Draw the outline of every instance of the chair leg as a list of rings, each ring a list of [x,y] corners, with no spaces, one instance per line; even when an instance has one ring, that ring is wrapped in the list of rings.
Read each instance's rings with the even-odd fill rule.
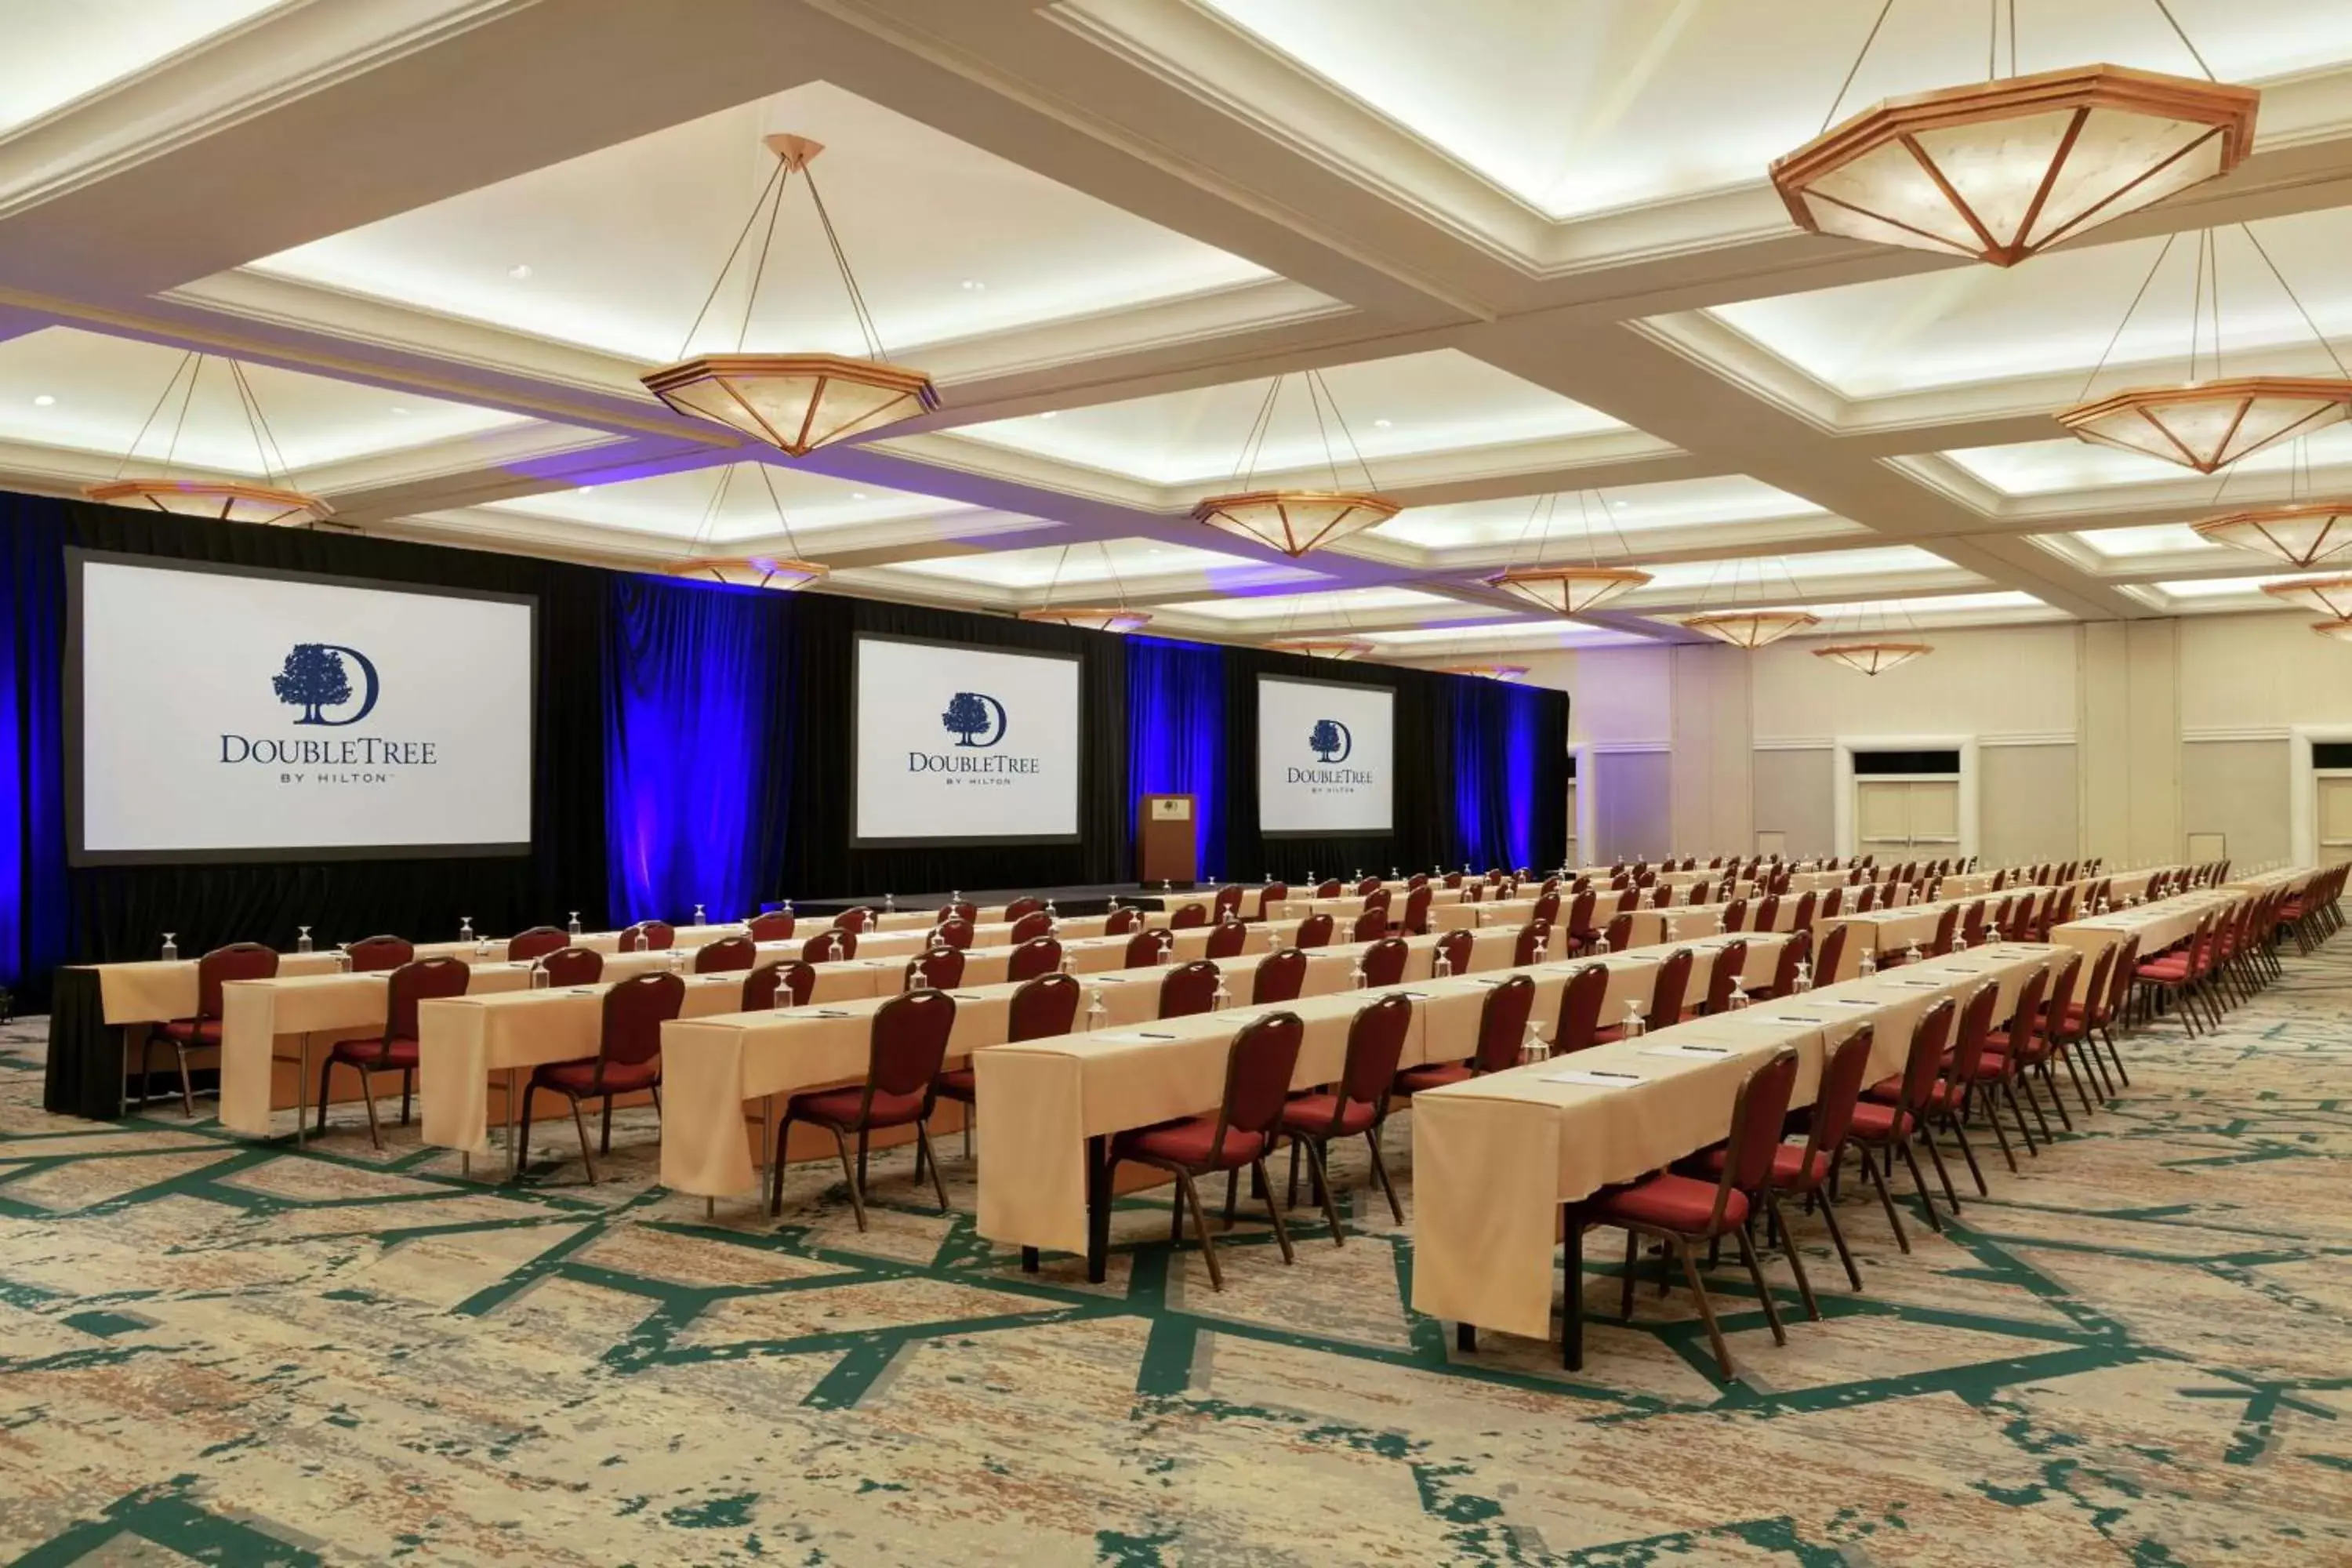
[[[611,1137],[614,1106],[614,1098],[608,1094],[604,1099],[602,1112],[598,1152],[609,1155],[611,1147]]]
[[[329,1057],[321,1061],[320,1065],[314,1133],[323,1133],[325,1129],[330,1087],[330,1079],[333,1065],[332,1058]]]
[[[1275,1201],[1271,1182],[1262,1157],[1252,1163],[1258,1189],[1263,1194],[1272,1226],[1286,1265],[1295,1264],[1295,1255],[1280,1208]],[[1327,1205],[1330,1201],[1329,1189],[1326,1185],[1324,1192]],[[1336,1241],[1337,1225],[1335,1214],[1334,1223]]]
[[[1939,1183],[1945,1193],[1952,1213],[1957,1217],[1960,1212],[1960,1203],[1941,1152],[1933,1137],[1929,1123],[1924,1118],[1917,1123],[1916,1133],[1918,1141],[1927,1148],[1932,1164],[1937,1173]]]
[[[1734,1227],[1732,1233],[1738,1245],[1743,1260],[1754,1284],[1777,1344],[1784,1347],[1788,1342],[1785,1328],[1770,1290],[1762,1274],[1758,1252],[1746,1226]]]
[[[1286,1206],[1295,1207],[1297,1204],[1297,1190],[1301,1161],[1301,1140],[1294,1139],[1291,1143],[1285,1201]],[[1324,1195],[1327,1205],[1328,1196],[1327,1192]]]
[[[514,1165],[515,1179],[520,1180],[527,1168],[532,1108],[536,1093],[535,1085],[527,1082],[523,1089],[516,1133]],[[502,1095],[509,1091],[502,1090]]]
[[[915,1124],[918,1142],[917,1156],[919,1166],[928,1155],[931,1180],[940,1214],[945,1215],[950,1211],[935,1153],[931,1151],[926,1127],[919,1121]],[[915,1179],[919,1184],[920,1177],[919,1171]]]
[[[1736,1373],[1711,1303],[1689,1248],[1680,1237],[1673,1237],[1671,1244],[1680,1262],[1686,1281],[1693,1293],[1707,1332],[1724,1381],[1733,1381]]]
[[[191,1121],[194,1118],[193,1098],[191,1079],[188,1068],[185,1046],[174,1041],[174,1047],[185,1117]]]
[[[1222,1273],[1196,1184],[1189,1173],[1178,1171],[1178,1180],[1183,1199],[1192,1211],[1199,1241],[1210,1276],[1213,1290],[1222,1292]]]
[[[2032,1068],[2020,1064],[2015,1072],[2015,1085],[2022,1090],[2025,1102],[2033,1111],[2034,1120],[2041,1131],[2042,1143],[2054,1143],[2054,1135],[2042,1106],[2034,1086]]]
[[[2083,1072],[2076,1063],[2071,1047],[2063,1045],[2057,1048],[2056,1054],[2061,1063],[2065,1068],[2083,1105],[2087,1118],[2095,1113],[2095,1109],[2086,1086]]]
[[[837,1151],[847,1184],[857,1227],[863,1233],[868,1228],[862,1195],[863,1184],[852,1161],[846,1136],[839,1127],[832,1129],[836,1141]]]
[[[373,1093],[373,1072],[362,1067],[359,1072],[373,1147],[381,1152],[383,1148],[377,1110]]]
[[[780,1215],[782,1178],[785,1163],[784,1156],[788,1130],[793,1119],[787,1116],[776,1123],[770,1181],[771,1216]]]
[[[1401,1226],[1404,1223],[1402,1208],[1381,1152],[1378,1136],[1379,1130],[1377,1126],[1366,1133],[1373,1172],[1386,1197],[1395,1223]]]
[[[1892,1199],[1884,1175],[1874,1160],[1869,1146],[1863,1146],[1860,1150],[1864,1169],[1874,1184],[1902,1252],[1908,1253],[1911,1249],[1906,1235]]]
[[[1630,1322],[1633,1314],[1640,1233],[1627,1229],[1625,1257],[1622,1278],[1621,1320]]]
[[[589,1184],[595,1185],[598,1180],[591,1152],[586,1124],[580,1100],[575,1096],[568,1096],[580,1142],[583,1166]],[[606,1102],[608,1110],[610,1102],[608,1096]]]
[[[1801,1298],[1811,1321],[1820,1322],[1822,1316],[1792,1234],[1777,1202],[1777,1194],[1768,1187],[1765,1195],[1768,1214],[1779,1230],[1781,1246],[1799,1288]]]
[[[1942,1221],[1936,1210],[1932,1196],[1912,1148],[1910,1138],[1896,1138],[1894,1147],[1899,1150],[1906,1164],[1914,1179],[1916,1188],[1922,1201],[1924,1210],[1932,1229],[1939,1233],[1943,1230]]]
[[[2032,1132],[2025,1121],[2023,1110],[2016,1094],[2014,1084],[2005,1077],[2000,1083],[2002,1096],[2010,1110],[2013,1122],[2032,1156],[2038,1158],[2039,1150]]]
[[[1858,1268],[1851,1253],[1836,1216],[1833,1204],[1824,1202],[1820,1205],[1819,1209],[1848,1277],[1852,1289],[1858,1293],[1864,1289]]]
[[[150,1100],[153,1046],[155,1036],[152,1027],[141,1042],[141,1093],[133,1109],[143,1110]]]
[[[1948,1111],[1944,1119],[1945,1124],[1952,1132],[1967,1163],[1977,1189],[1980,1196],[1989,1196],[1989,1188],[1967,1135],[1961,1117]]]
[[[1314,1166],[1314,1184],[1327,1216],[1335,1246],[1343,1246],[1343,1230],[1330,1185],[1326,1176],[1324,1150],[1320,1143],[1302,1139],[1294,1141],[1292,1145],[1295,1163],[1299,1150],[1304,1145],[1309,1163]]]
[[[856,1185],[861,1194],[866,1182],[869,1145],[869,1133],[862,1127],[857,1132]]]
[[[1224,1202],[1223,1221],[1225,1228],[1230,1231],[1237,1222],[1238,1176],[1240,1172],[1236,1168],[1228,1171],[1228,1181]]]
[[[1171,1217],[1170,1241],[1171,1246],[1181,1245],[1185,1213],[1185,1205],[1181,1186],[1171,1186]]]

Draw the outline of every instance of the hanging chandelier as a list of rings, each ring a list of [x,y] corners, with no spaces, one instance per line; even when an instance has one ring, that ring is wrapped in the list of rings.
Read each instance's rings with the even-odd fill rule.
[[[2352,618],[2347,618],[2313,623],[2311,628],[2316,634],[2352,643]]]
[[[1354,660],[1372,652],[1375,645],[1366,640],[1344,637],[1277,638],[1264,645],[1267,650],[1337,661]]]
[[[2218,241],[2212,230],[2197,237],[2186,382],[2135,387],[2092,401],[2090,393],[2179,237],[2168,236],[2074,405],[2056,415],[2060,424],[2083,440],[2159,458],[2208,475],[2281,441],[2305,437],[2352,416],[2352,370],[2348,370],[2251,227],[2242,223],[2236,226],[2333,365],[2333,377],[2222,374]]]
[[[1918,630],[1900,599],[1895,601],[1891,614],[1884,604],[1856,605],[1853,626],[1843,627],[1833,619],[1829,630],[1830,642],[1811,650],[1816,656],[1873,678],[1932,653],[1933,646],[1918,638]]]
[[[1402,510],[1401,504],[1378,494],[1375,482],[1319,370],[1301,373],[1321,438],[1331,483],[1329,489],[1256,489],[1252,486],[1286,376],[1274,377],[1244,444],[1233,492],[1203,498],[1189,513],[1195,521],[1268,546],[1294,558],[1384,523]],[[1336,423],[1363,481],[1359,489],[1342,479],[1328,427]]]
[[[1699,613],[1680,620],[1685,628],[1750,652],[1794,633],[1820,625],[1820,617],[1803,609],[1741,605],[1743,562],[1733,561],[1729,604],[1711,611],[1707,606],[1717,580],[1713,573],[1702,592]],[[1802,597],[1783,557],[1775,559],[1793,595]],[[1765,597],[1764,565],[1757,563],[1755,590],[1759,599]]]
[[[2352,576],[2330,576],[2316,578],[2295,578],[2263,584],[2262,592],[2284,602],[2317,611],[2337,621],[2352,620]]]
[[[173,476],[176,449],[208,355],[191,351],[183,356],[110,481],[83,487],[82,494],[92,501],[263,526],[309,526],[333,516],[329,503],[278,481],[287,466],[240,363],[225,361],[256,447],[263,481]],[[176,390],[181,392],[179,409],[159,475],[127,474],[141,444]],[[179,386],[182,371],[186,373],[185,388]]]
[[[2352,504],[2339,501],[2299,503],[2242,510],[2206,519],[2191,525],[2200,536],[2216,543],[2257,552],[2298,567],[2312,568],[2352,551]]]
[[[1530,673],[1528,666],[1497,663],[1465,663],[1440,666],[1441,673],[1480,678],[1507,683],[1517,682]]]
[[[926,373],[890,363],[809,167],[824,145],[795,134],[774,134],[763,140],[779,161],[679,349],[679,361],[640,377],[648,389],[680,414],[720,424],[797,458],[831,442],[870,432],[940,406],[936,389]],[[865,359],[821,353],[776,354],[743,353],[789,175],[797,170],[803,176],[866,351]],[[734,352],[687,357],[686,353],[764,210],[767,219],[757,258],[751,266]]]
[[[738,466],[726,466],[690,546],[698,552],[666,566],[667,574],[720,584],[782,592],[796,591],[825,578],[829,568],[797,557],[798,545],[766,464],[756,465],[791,553],[781,555],[767,553],[732,555],[699,553],[712,533]]]
[[[2201,80],[2102,64],[2019,76],[2014,4],[2011,7],[2007,75],[1999,75],[2000,16],[1996,8],[1984,81],[1887,100],[1834,126],[1839,109],[1893,7],[1886,0],[1813,140],[1770,164],[1769,176],[1797,226],[1811,232],[1961,256],[2004,267],[2236,168],[2252,150],[2259,91],[2217,82],[2162,0],[2157,8],[2209,79]]]
[[[1558,493],[1538,498],[1518,541],[1522,545],[1540,517],[1543,525],[1537,536],[1536,562],[1527,567],[1507,565],[1505,570],[1484,579],[1489,584],[1559,616],[1572,616],[1601,606],[1653,581],[1650,574],[1634,569],[1600,565],[1588,500],[1593,492],[1579,491],[1577,500],[1588,564],[1545,565],[1542,557],[1558,506]],[[1631,554],[1622,533],[1609,519],[1620,557]],[[1601,515],[1607,520],[1608,509],[1604,503]]]
[[[1051,602],[1070,548],[1065,544],[1047,588],[1045,605],[1018,611],[1018,618],[1033,622],[1061,625],[1088,630],[1116,634],[1132,633],[1149,625],[1151,617],[1148,613],[1125,607],[1124,592],[1106,542],[1097,542],[1107,568],[1111,574],[1118,604],[1115,606],[1055,606]]]

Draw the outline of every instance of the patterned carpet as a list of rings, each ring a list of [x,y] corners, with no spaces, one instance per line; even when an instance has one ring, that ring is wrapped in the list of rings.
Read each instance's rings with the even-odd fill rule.
[[[1776,1350],[1734,1268],[1716,1276],[1742,1377],[1722,1384],[1682,1290],[1617,1325],[1614,1281],[1595,1269],[1587,1373],[1561,1373],[1551,1347],[1490,1334],[1473,1358],[1406,1308],[1412,1251],[1381,1204],[1355,1201],[1344,1249],[1302,1216],[1297,1268],[1246,1222],[1230,1243],[1222,1297],[1191,1252],[1171,1255],[1162,1201],[1127,1203],[1109,1283],[1090,1288],[1068,1259],[1031,1279],[972,1233],[969,1164],[950,1158],[952,1218],[917,1199],[903,1156],[877,1162],[876,1230],[861,1237],[827,1166],[791,1173],[784,1225],[655,1189],[652,1125],[625,1117],[606,1186],[583,1187],[566,1124],[545,1129],[527,1186],[471,1184],[406,1130],[378,1157],[351,1118],[308,1152],[247,1143],[169,1111],[101,1126],[41,1113],[39,1022],[0,1030],[0,1563],[2352,1563],[2352,935],[2196,1043],[2168,1028],[2126,1042],[2135,1086],[1938,1238],[1914,1223],[1910,1257],[1853,1191],[1845,1208],[1869,1291],[1852,1297],[1825,1248],[1811,1259],[1828,1319]],[[1390,1131],[1408,1202],[1406,1129]]]

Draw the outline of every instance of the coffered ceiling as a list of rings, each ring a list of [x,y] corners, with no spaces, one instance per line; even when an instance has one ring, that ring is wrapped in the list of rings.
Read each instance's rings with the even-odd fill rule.
[[[226,363],[241,362],[292,478],[365,531],[648,567],[709,547],[791,549],[835,569],[823,589],[997,610],[1124,598],[1169,632],[1236,640],[1343,630],[1401,659],[1685,638],[1677,617],[1727,600],[1806,605],[1835,624],[1978,625],[2269,608],[2263,560],[2201,542],[2185,524],[2217,509],[2352,485],[2352,435],[2338,427],[2214,479],[2073,440],[2051,416],[2084,395],[2212,365],[2215,305],[2222,370],[2323,374],[2352,344],[2352,5],[2299,0],[2169,0],[2215,72],[2264,89],[2255,153],[2236,173],[2009,271],[1798,233],[1765,178],[1765,164],[1819,130],[1881,8],[1879,0],[1456,0],[1439,14],[1419,0],[0,0],[0,484],[61,492],[111,475],[144,425],[142,461],[250,476],[259,462]],[[760,138],[786,130],[825,142],[814,174],[886,345],[939,382],[935,413],[794,462],[667,410],[636,380],[685,346],[856,350],[858,339],[804,191],[790,189],[748,327],[743,264],[710,289],[772,167]],[[1321,420],[1296,374],[1275,403],[1254,472],[1303,481],[1370,473],[1405,510],[1381,528],[1295,562],[1185,515],[1234,475],[1273,376],[1314,370],[1345,421]],[[2104,61],[2189,74],[2197,67],[2153,0],[2016,0],[2019,68]],[[1896,3],[1845,92],[1846,107],[1983,75],[1986,7]],[[1586,560],[1643,565],[1653,584],[1585,621],[1549,621],[1484,582],[1504,565]],[[193,349],[212,355],[184,413],[166,395]]]

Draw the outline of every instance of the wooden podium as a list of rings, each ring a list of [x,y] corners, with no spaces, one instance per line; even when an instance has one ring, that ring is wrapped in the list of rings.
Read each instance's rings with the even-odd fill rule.
[[[1191,795],[1147,795],[1139,798],[1136,837],[1137,879],[1145,885],[1164,881],[1191,888],[1199,879],[1195,826],[1195,797]]]

